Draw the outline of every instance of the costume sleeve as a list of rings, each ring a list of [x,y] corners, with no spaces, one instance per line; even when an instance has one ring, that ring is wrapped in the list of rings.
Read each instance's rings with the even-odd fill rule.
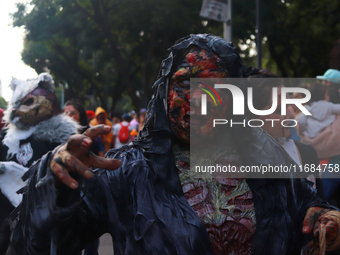
[[[312,165],[317,166],[319,165],[319,161],[315,148],[309,144],[305,144],[300,142],[294,141],[294,142],[300,153],[302,161],[303,166],[307,166],[308,167]],[[323,189],[323,185],[320,178],[316,178],[316,184],[317,192],[318,196],[324,200],[326,200]],[[314,175],[318,176],[318,171]]]
[[[248,178],[247,182],[252,192],[256,216],[256,227],[253,244],[254,254],[300,254],[301,248],[309,242],[308,237],[302,234],[302,224],[307,211],[311,207],[322,207],[336,209],[320,198],[310,182],[304,178],[296,178],[305,176],[299,174],[295,176],[292,172],[288,174],[276,174],[275,178]],[[274,139],[266,134],[262,129],[255,129],[248,130],[251,136],[252,142],[243,147],[242,153],[244,164],[251,165],[269,164],[279,166],[288,166],[296,164],[282,147],[276,143]]]
[[[107,204],[101,188],[97,188],[103,185],[98,184],[98,177],[94,177],[82,186],[82,179],[78,176],[73,176],[79,183],[79,188],[75,190],[70,189],[62,184],[63,186],[56,190],[54,177],[52,175],[49,165],[52,158],[56,150],[43,156],[41,160],[28,171],[26,175],[31,175],[29,182],[25,189],[24,196],[18,216],[13,222],[18,221],[13,232],[11,242],[16,249],[20,249],[16,254],[73,254],[77,251],[81,250],[88,242],[95,239],[107,231],[107,223],[102,219],[107,219]]]

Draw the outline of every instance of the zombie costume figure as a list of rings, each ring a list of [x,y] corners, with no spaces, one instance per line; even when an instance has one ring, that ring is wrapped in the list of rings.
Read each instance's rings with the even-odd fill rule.
[[[95,126],[101,124],[109,125],[112,129],[112,122],[107,119],[107,112],[101,107],[97,107],[96,111],[95,112],[95,118],[92,119],[89,124],[92,126]],[[110,133],[105,135],[101,135],[100,138],[102,142],[105,147],[106,152],[111,148],[112,142],[113,133],[111,131]]]
[[[0,144],[0,195],[1,205],[8,205],[5,210],[2,206],[1,213],[0,224],[12,209],[20,203],[22,195],[15,194],[17,190],[25,185],[21,178],[28,168],[44,154],[62,143],[66,142],[69,137],[77,132],[77,125],[70,117],[62,115],[55,95],[52,77],[46,73],[41,73],[37,79],[24,81],[16,79],[13,79],[10,86],[13,91],[13,95],[4,116],[7,126],[1,131]]]
[[[206,137],[205,149],[214,149],[209,140],[214,139],[209,120],[197,116],[197,100],[200,95],[199,89],[190,90],[189,81],[190,77],[243,77],[244,65],[233,47],[218,36],[199,34],[184,38],[170,48],[170,55],[162,63],[158,80],[154,83],[155,93],[149,104],[144,128],[132,145],[109,151],[106,159],[98,158],[87,153],[91,138],[101,132],[110,133],[110,127],[93,127],[84,136],[74,136],[63,146],[46,155],[32,168],[30,182],[26,189],[23,203],[17,219],[13,214],[13,224],[17,223],[11,236],[12,248],[20,254],[71,254],[83,248],[89,242],[108,232],[112,235],[115,254],[217,254],[271,254],[298,254],[307,241],[302,231],[308,233],[319,228],[314,226],[316,219],[334,209],[319,198],[309,182],[304,179],[280,179],[208,178],[192,179],[188,173],[190,165],[189,156],[189,126],[195,125],[191,132],[196,132]],[[225,136],[220,138],[226,144],[215,160],[232,164],[257,165],[263,164],[280,165],[295,164],[288,154],[269,136],[261,128],[242,128],[238,126],[229,129]],[[331,247],[337,238],[338,225],[329,220],[326,224],[328,229],[327,244]],[[221,109],[226,115],[231,113],[227,103]],[[121,159],[120,166],[115,172],[104,169],[116,169],[119,164],[111,158]],[[88,170],[88,166],[100,167],[94,174]],[[69,171],[77,172],[70,176]],[[212,108],[212,115],[217,109]]]

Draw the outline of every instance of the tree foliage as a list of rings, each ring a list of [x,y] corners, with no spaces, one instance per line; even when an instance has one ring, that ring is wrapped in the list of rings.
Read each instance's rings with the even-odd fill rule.
[[[30,5],[18,4],[17,12],[13,14],[14,26],[24,26],[26,30],[26,38],[22,57],[24,62],[39,72],[49,70],[55,79],[56,84],[68,84],[66,100],[72,97],[83,101],[93,94],[100,105],[107,109],[113,110],[117,102],[124,94],[130,97],[136,109],[145,106],[151,96],[151,87],[156,77],[160,62],[167,54],[166,49],[178,39],[191,33],[199,33],[210,32],[222,36],[222,23],[210,21],[204,26],[199,15],[201,3],[194,0],[174,0],[168,1],[146,0],[33,0]],[[330,50],[340,33],[340,3],[336,0],[261,0],[261,13],[263,44],[263,58],[264,68],[268,68],[286,77],[309,77],[323,73],[328,67]],[[256,1],[240,0],[233,2],[233,44],[238,47],[244,60],[247,65],[256,65],[256,54],[254,48],[256,37]],[[110,100],[113,105],[107,105]]]
[[[32,0],[30,11],[26,5],[19,4],[17,12],[13,16],[15,26],[24,26],[27,32],[25,46],[22,55],[24,62],[39,72],[49,69],[57,83],[68,83],[70,97],[84,99],[87,92],[93,92],[99,100],[101,105],[107,109],[107,97],[112,97],[113,107],[124,92],[130,96],[136,108],[145,106],[151,95],[151,86],[156,77],[160,61],[165,57],[167,48],[178,39],[191,33],[208,32],[208,28],[203,26],[199,14],[200,7],[195,0],[186,0],[162,1],[150,0],[144,1],[134,0]]]
[[[264,58],[265,67],[273,70],[279,73],[284,77],[314,77],[325,72],[329,67],[329,60],[330,52],[334,44],[340,38],[340,2],[336,0],[261,0],[261,12],[262,34],[266,39],[264,46]],[[250,35],[256,35],[255,30],[256,28],[255,1],[240,0],[234,2],[239,13],[244,12],[240,18],[236,12],[238,25],[243,31],[238,31],[239,38],[244,41],[249,40],[256,40]],[[252,23],[247,17],[252,18]]]
[[[0,97],[0,108],[5,110],[6,108],[7,110],[7,104],[6,100],[2,97]]]

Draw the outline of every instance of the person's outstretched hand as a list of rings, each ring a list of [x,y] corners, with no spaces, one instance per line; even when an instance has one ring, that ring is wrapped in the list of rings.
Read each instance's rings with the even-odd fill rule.
[[[303,222],[303,233],[306,234],[313,233],[314,238],[315,240],[315,244],[322,246],[324,244],[319,243],[319,235],[323,233],[320,232],[325,232],[325,240],[323,240],[325,246],[325,250],[329,251],[330,250],[336,250],[340,248],[339,224],[340,220],[340,214],[338,211],[332,210],[326,208],[318,207],[312,207],[308,209],[308,210]]]
[[[111,126],[99,125],[88,129],[82,134],[77,134],[70,137],[67,143],[59,148],[51,161],[50,166],[53,173],[57,181],[61,182],[72,189],[76,189],[78,186],[78,182],[70,176],[69,172],[75,172],[88,179],[92,178],[93,174],[90,167],[107,169],[108,170],[116,170],[120,165],[120,160],[100,157],[89,151],[89,148],[94,138],[101,134],[108,134],[111,130]]]

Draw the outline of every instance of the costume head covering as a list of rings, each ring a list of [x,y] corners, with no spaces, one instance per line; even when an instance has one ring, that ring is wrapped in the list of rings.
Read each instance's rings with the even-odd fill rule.
[[[9,86],[12,90],[13,94],[8,106],[5,112],[4,119],[7,123],[12,123],[15,117],[13,112],[18,109],[24,101],[29,97],[34,97],[43,96],[52,103],[52,114],[46,115],[38,119],[32,119],[32,124],[21,124],[20,119],[15,121],[15,125],[23,129],[27,126],[33,126],[37,124],[41,121],[45,120],[61,113],[61,110],[59,104],[55,95],[55,89],[54,82],[50,74],[46,73],[42,73],[35,79],[22,80],[13,78]]]
[[[168,57],[162,61],[157,80],[153,86],[155,90],[153,97],[149,103],[146,116],[145,125],[141,135],[142,139],[148,137],[150,132],[161,131],[171,132],[168,120],[167,110],[167,96],[169,83],[171,76],[171,72],[174,65],[174,61],[179,54],[190,47],[195,46],[212,52],[225,62],[229,77],[244,77],[245,69],[243,62],[233,46],[220,37],[209,34],[193,34],[179,40],[172,46],[168,49],[170,53]]]
[[[192,34],[179,40],[175,44],[169,48],[170,53],[168,57],[162,61],[158,77],[153,86],[155,90],[152,98],[149,103],[146,116],[145,125],[143,129],[133,143],[137,146],[142,147],[144,151],[144,155],[152,162],[153,168],[158,176],[172,192],[180,194],[182,193],[176,166],[175,167],[171,146],[173,137],[168,118],[167,99],[168,88],[176,58],[177,56],[182,57],[181,53],[190,47],[195,46],[212,52],[225,62],[226,70],[229,77],[235,78],[240,77],[245,77],[246,69],[239,55],[233,46],[220,37],[209,34]],[[273,138],[260,128],[248,127],[244,127],[239,125],[232,128],[233,135],[235,136],[241,153],[242,161],[245,165],[261,165],[259,164],[284,165],[295,164],[286,152],[277,144]],[[242,122],[247,116],[236,115],[232,117],[235,122]],[[263,182],[258,179],[256,182],[249,181],[250,185],[256,186],[261,186]],[[239,87],[245,94],[246,87]]]
[[[181,57],[181,53],[190,47],[195,46],[212,52],[225,62],[227,71],[229,77],[244,77],[245,71],[245,67],[239,55],[233,46],[220,37],[209,34],[192,34],[179,40],[172,46],[168,49],[170,53],[168,57],[162,61],[157,80],[153,86],[154,90],[154,94],[148,106],[144,128],[133,143],[143,148],[144,154],[152,163],[157,175],[166,184],[169,189],[178,194],[183,193],[179,184],[179,180],[172,153],[171,144],[173,134],[170,128],[168,117],[167,101],[168,87],[172,74],[172,70],[175,64],[176,57]],[[163,166],[169,166],[167,168]]]

